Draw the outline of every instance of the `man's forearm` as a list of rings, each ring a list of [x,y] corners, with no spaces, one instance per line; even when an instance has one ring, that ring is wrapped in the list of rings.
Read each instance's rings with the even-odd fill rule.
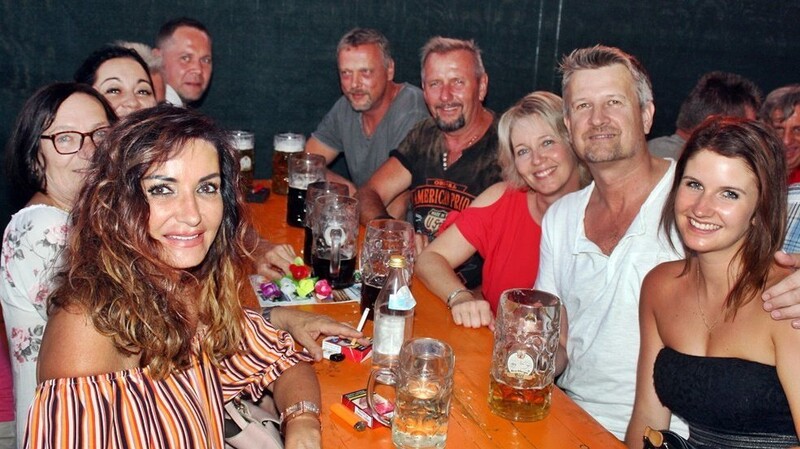
[[[359,201],[360,209],[361,207],[360,220],[361,224],[365,225],[372,219],[389,215],[383,202],[377,192],[368,186],[364,186],[359,189],[356,196]]]
[[[344,177],[326,168],[325,176],[327,181],[332,182],[343,184],[347,186],[349,191],[349,195],[353,196],[356,192],[356,186],[350,181]]]

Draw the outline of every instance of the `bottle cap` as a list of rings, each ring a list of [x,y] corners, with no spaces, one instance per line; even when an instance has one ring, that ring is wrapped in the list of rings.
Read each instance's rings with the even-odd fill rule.
[[[404,256],[398,254],[394,254],[390,256],[389,263],[389,267],[392,268],[406,268],[406,260]]]

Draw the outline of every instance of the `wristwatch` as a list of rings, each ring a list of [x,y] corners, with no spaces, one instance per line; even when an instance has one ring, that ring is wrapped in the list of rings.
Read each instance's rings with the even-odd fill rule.
[[[309,401],[300,401],[290,406],[283,411],[280,416],[280,425],[282,434],[285,430],[285,425],[294,418],[306,413],[313,413],[319,421],[320,413],[319,405]]]

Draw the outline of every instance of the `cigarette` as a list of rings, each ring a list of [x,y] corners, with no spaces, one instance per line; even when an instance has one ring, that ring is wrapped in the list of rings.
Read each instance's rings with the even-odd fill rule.
[[[362,314],[360,321],[356,329],[359,332],[361,332],[365,324],[370,309],[367,307]],[[357,341],[358,340],[353,339],[352,341],[351,339],[351,347],[355,347],[359,345]]]
[[[354,429],[359,432],[365,430],[367,426],[365,421],[361,420],[357,415],[340,403],[333,403],[330,408],[332,413],[337,416],[343,420]]]
[[[356,330],[359,332],[361,332],[366,322],[367,317],[370,310],[370,309],[371,308],[367,307],[362,314],[361,318]]]

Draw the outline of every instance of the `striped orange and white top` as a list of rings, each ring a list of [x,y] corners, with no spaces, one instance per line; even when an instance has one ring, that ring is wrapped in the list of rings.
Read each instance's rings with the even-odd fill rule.
[[[246,315],[245,352],[224,360],[221,368],[216,368],[204,353],[194,358],[190,367],[157,381],[150,377],[146,367],[87,377],[54,379],[39,384],[29,413],[25,447],[33,449],[56,448],[223,448],[223,404],[245,390],[254,398],[262,397],[265,388],[287,369],[302,360],[309,360],[304,354],[295,351],[293,339],[287,332],[275,330],[259,313],[247,310]]]

